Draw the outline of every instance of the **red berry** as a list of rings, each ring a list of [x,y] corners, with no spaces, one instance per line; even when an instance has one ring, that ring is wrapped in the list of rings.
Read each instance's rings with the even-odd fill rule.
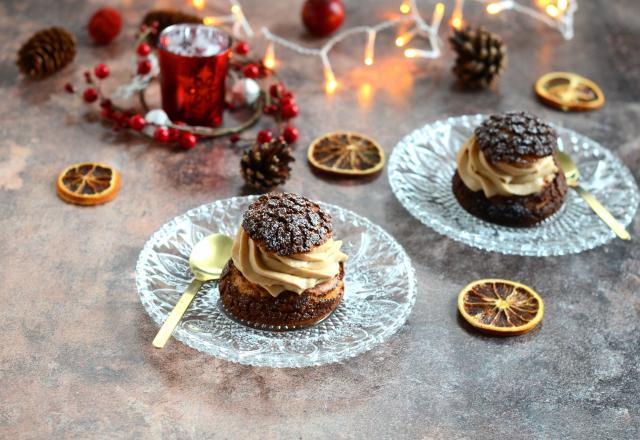
[[[195,135],[191,133],[185,132],[181,134],[180,139],[180,145],[185,149],[190,149],[194,148],[197,142],[197,139]]]
[[[137,54],[141,56],[146,56],[150,54],[151,50],[151,48],[149,44],[142,42],[144,43],[140,43],[137,48]]]
[[[87,84],[91,84],[93,81],[91,75],[91,73],[87,70],[88,71],[84,71],[84,77],[85,81]]]
[[[88,88],[84,90],[83,97],[84,101],[88,103],[92,103],[96,101],[98,97],[98,93],[96,89],[91,87]]]
[[[232,134],[229,139],[231,143],[235,144],[236,143],[241,139],[239,134]]]
[[[283,132],[283,136],[287,143],[292,143],[298,140],[299,136],[299,132],[298,129],[292,126],[289,126],[285,128]]]
[[[110,43],[119,33],[122,27],[122,18],[119,12],[112,8],[106,7],[100,9],[94,13],[88,24],[88,32],[96,44],[103,45]]]
[[[173,128],[170,128],[169,131],[169,140],[172,141],[177,141],[180,137],[181,131],[177,129]]]
[[[244,41],[239,41],[236,45],[234,49],[237,54],[242,55],[246,55],[250,52],[250,47],[248,43]]]
[[[284,88],[282,84],[277,83],[270,85],[269,91],[271,96],[273,97],[277,97],[281,96],[284,92]]]
[[[111,108],[107,107],[103,107],[101,111],[101,116],[106,119],[111,119],[113,115],[113,112]]]
[[[248,78],[254,79],[258,77],[260,73],[259,67],[254,64],[247,64],[243,69],[243,75]]]
[[[154,138],[157,140],[161,142],[167,142],[170,140],[170,136],[169,129],[168,129],[164,127],[157,127],[154,132]]]
[[[65,91],[72,94],[75,93],[75,89],[71,83],[66,83],[64,87]]]
[[[321,37],[329,35],[340,27],[344,20],[345,14],[345,10],[341,0],[306,0],[302,12],[302,17],[304,25],[311,34],[315,36]]]
[[[94,69],[94,73],[97,78],[102,79],[106,78],[109,76],[110,72],[109,67],[102,63],[97,65]]]
[[[262,130],[258,132],[257,137],[257,142],[262,143],[266,143],[270,142],[273,138],[273,137],[272,133],[268,130]]]
[[[280,100],[279,102],[282,107],[291,106],[295,105],[295,99],[292,97],[294,96],[283,96]]]
[[[299,109],[297,105],[293,104],[285,106],[284,105],[281,109],[281,116],[285,119],[291,119],[296,117],[299,113]]]
[[[151,62],[148,60],[143,60],[138,63],[137,72],[140,75],[144,75],[148,74],[151,70],[152,66]]]
[[[136,131],[140,131],[141,130],[145,127],[146,123],[145,118],[141,115],[138,114],[131,116],[128,122],[130,127],[134,130]]]

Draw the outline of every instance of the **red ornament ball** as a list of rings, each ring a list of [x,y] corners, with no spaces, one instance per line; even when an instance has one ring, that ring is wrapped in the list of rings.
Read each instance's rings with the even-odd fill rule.
[[[195,147],[197,142],[197,139],[195,135],[191,133],[185,132],[183,132],[180,137],[180,141],[179,142],[181,146],[185,149],[191,149]]]
[[[140,131],[145,127],[146,123],[145,118],[141,115],[137,114],[132,116],[131,116],[128,122],[130,127],[134,130],[136,131]]]
[[[148,56],[151,52],[151,48],[149,44],[143,42],[138,45],[137,50],[137,54],[141,56]]]
[[[90,88],[85,89],[83,94],[83,98],[86,103],[92,103],[96,101],[98,97],[98,93],[96,89],[92,87],[88,87]]]
[[[290,105],[286,105],[281,108],[281,116],[285,119],[291,119],[296,117],[299,113],[299,109],[297,105],[293,104],[288,104]]]
[[[137,72],[140,75],[145,75],[149,73],[151,71],[152,67],[151,61],[147,60],[143,60],[138,63]]]
[[[105,45],[111,42],[119,33],[122,27],[122,17],[118,11],[109,7],[98,9],[91,18],[88,24],[88,32],[95,43],[99,45]]]
[[[94,73],[96,77],[100,79],[104,79],[108,77],[110,73],[109,67],[102,63],[97,65],[94,69]]]
[[[250,52],[250,47],[248,43],[244,41],[239,41],[235,46],[234,50],[237,54],[242,55],[246,55]]]
[[[247,64],[243,69],[243,75],[247,78],[249,78],[254,79],[258,77],[260,73],[260,71],[259,67],[254,64]]]
[[[319,37],[323,37],[332,33],[340,27],[344,20],[345,14],[345,10],[341,0],[306,0],[302,10],[302,19],[305,26],[312,35]]]
[[[160,142],[167,142],[170,140],[170,136],[169,129],[168,129],[164,127],[157,127],[154,132],[154,139],[155,139]]]
[[[289,126],[284,129],[283,134],[284,140],[288,143],[292,143],[298,140],[299,136],[299,132],[298,129],[292,126]]]
[[[266,143],[270,142],[273,138],[273,137],[272,133],[268,130],[262,130],[258,132],[257,137],[256,139],[258,143]]]

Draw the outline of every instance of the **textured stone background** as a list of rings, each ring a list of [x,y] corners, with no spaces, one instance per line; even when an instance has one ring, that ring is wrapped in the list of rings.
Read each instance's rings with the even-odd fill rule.
[[[109,62],[116,77],[126,78],[135,26],[153,1],[111,2],[125,13],[126,28],[115,44],[102,48],[92,47],[83,29],[92,11],[108,1],[1,1],[0,6],[0,324],[0,438],[513,438],[637,438],[640,434],[640,336],[638,320],[640,309],[640,215],[630,228],[634,242],[618,242],[575,256],[539,259],[485,253],[445,239],[413,219],[392,196],[385,174],[369,182],[331,180],[312,174],[304,158],[307,144],[319,134],[336,129],[362,130],[380,141],[388,153],[403,135],[422,124],[451,115],[523,108],[583,133],[613,149],[640,178],[640,8],[637,1],[581,1],[576,18],[576,38],[568,43],[550,29],[512,13],[488,19],[473,5],[467,5],[466,17],[502,34],[509,46],[510,65],[496,92],[462,93],[452,87],[450,52],[432,62],[407,62],[392,46],[393,34],[379,37],[377,62],[372,69],[361,65],[363,41],[355,36],[331,54],[343,89],[330,99],[322,93],[319,60],[300,58],[280,49],[281,72],[297,95],[302,113],[297,122],[302,134],[292,177],[284,189],[354,209],[387,229],[405,246],[418,272],[419,292],[414,311],[400,332],[375,350],[343,363],[318,368],[285,370],[246,367],[207,357],[177,342],[158,352],[150,344],[156,329],[139,304],[134,282],[134,265],[145,239],[168,219],[204,202],[245,193],[238,171],[239,152],[220,143],[205,144],[190,152],[172,151],[134,137],[112,134],[98,123],[84,121],[83,108],[60,92],[64,83],[99,61]],[[541,327],[526,336],[509,339],[488,338],[467,329],[456,316],[455,297],[471,279],[506,276],[534,286],[546,300],[546,315]],[[61,23],[78,35],[79,52],[74,64],[50,79],[35,83],[21,79],[13,62],[17,48],[33,31]],[[116,201],[97,208],[80,208],[62,203],[55,194],[54,179],[63,166],[82,160],[100,160],[120,167],[125,181]],[[586,114],[561,114],[537,103],[530,88],[536,78],[549,70],[576,70],[601,84],[608,99],[604,109]],[[243,1],[248,16],[256,29],[265,24],[288,37],[304,39],[298,15],[301,1]],[[394,0],[348,1],[346,27],[381,20],[400,3]],[[154,5],[181,7],[186,0],[165,0]],[[433,1],[419,1],[429,14]],[[370,83],[371,94],[359,87]]]

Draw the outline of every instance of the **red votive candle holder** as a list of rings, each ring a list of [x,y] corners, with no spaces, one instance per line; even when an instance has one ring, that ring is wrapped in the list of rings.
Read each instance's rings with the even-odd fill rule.
[[[231,44],[231,37],[223,31],[213,27],[196,24],[180,24],[166,27],[160,35],[158,45],[162,107],[172,121],[182,121],[190,125],[206,126],[213,127],[221,124],[225,105],[225,80],[227,75]]]

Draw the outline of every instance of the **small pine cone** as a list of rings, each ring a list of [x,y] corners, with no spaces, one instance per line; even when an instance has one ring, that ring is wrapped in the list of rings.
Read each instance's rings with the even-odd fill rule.
[[[53,27],[35,33],[20,49],[18,53],[17,65],[24,74],[35,79],[40,79],[50,75],[60,70],[74,59],[76,53],[75,40],[74,36],[65,29],[58,27]]]
[[[241,160],[241,172],[247,184],[252,187],[261,190],[266,190],[282,184],[289,178],[291,169],[289,163],[293,161],[292,152],[287,143],[278,140],[274,140],[266,143],[257,143],[245,151]]]
[[[506,46],[500,37],[482,28],[477,29],[468,28],[461,30],[455,29],[449,40],[457,55],[453,71],[461,85],[468,88],[483,88],[488,87],[494,83],[507,66],[507,53]]]
[[[174,24],[187,23],[202,23],[203,19],[200,17],[181,12],[181,11],[165,9],[150,10],[143,18],[142,23],[148,26],[152,26],[154,22],[158,22],[158,28],[156,36],[152,37],[153,41],[151,41],[155,44],[160,33],[166,28]]]

